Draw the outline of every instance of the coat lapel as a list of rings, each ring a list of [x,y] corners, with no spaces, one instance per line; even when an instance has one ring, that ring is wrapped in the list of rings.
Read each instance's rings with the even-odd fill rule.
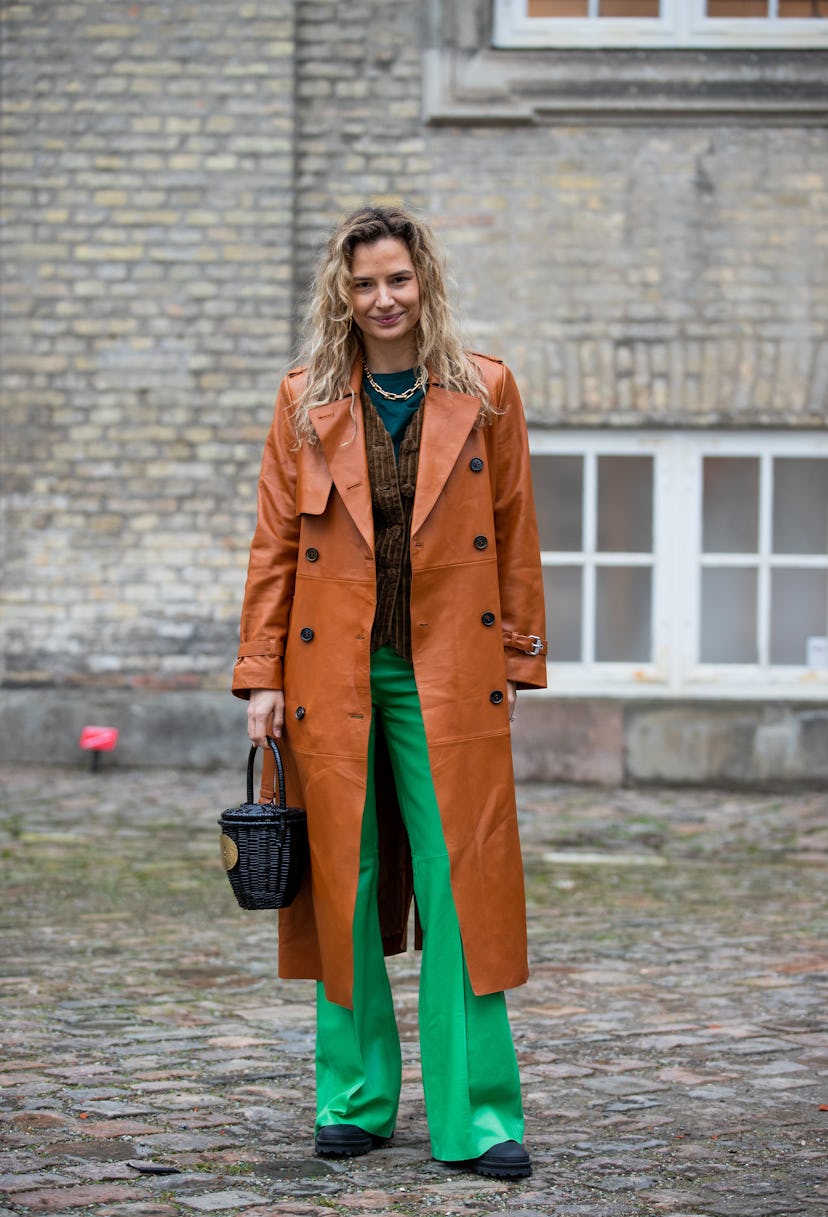
[[[480,402],[476,397],[446,390],[436,385],[429,388],[425,403],[417,480],[411,528],[412,536],[419,530],[433,508],[454,466],[479,414]]]
[[[374,532],[363,415],[360,397],[362,376],[359,361],[355,361],[350,382],[354,397],[354,410],[351,395],[312,409],[311,418],[337,490],[345,506],[366,542],[373,551]],[[430,514],[480,413],[480,402],[476,397],[446,390],[433,384],[428,391],[425,404],[411,532],[414,536]]]
[[[361,380],[361,367],[356,361],[351,378],[351,388],[354,394],[312,409],[310,413],[311,420],[319,438],[333,481],[346,508],[366,542],[373,552],[374,540],[373,520],[362,409],[360,400]]]

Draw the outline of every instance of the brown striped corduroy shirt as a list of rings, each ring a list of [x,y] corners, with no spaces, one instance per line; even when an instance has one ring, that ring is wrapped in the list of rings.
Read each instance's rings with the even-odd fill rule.
[[[375,536],[377,604],[371,638],[371,653],[388,644],[410,663],[411,659],[410,593],[411,587],[410,534],[422,424],[423,406],[418,409],[408,426],[400,446],[399,463],[395,460],[393,442],[367,393],[362,391],[368,469],[371,488]]]

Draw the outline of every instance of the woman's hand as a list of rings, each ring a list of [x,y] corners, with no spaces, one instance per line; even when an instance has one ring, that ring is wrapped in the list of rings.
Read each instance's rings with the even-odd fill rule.
[[[248,734],[252,742],[262,748],[266,748],[268,735],[278,739],[281,735],[284,718],[284,694],[282,690],[272,689],[254,689],[250,691],[247,716]]]
[[[507,680],[507,699],[509,714],[509,720],[511,723],[514,719],[516,709],[517,691],[517,686],[515,681]]]

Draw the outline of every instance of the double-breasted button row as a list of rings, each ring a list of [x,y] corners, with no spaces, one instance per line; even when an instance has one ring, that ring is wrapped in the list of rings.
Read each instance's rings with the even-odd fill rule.
[[[303,627],[300,632],[300,636],[301,640],[305,642],[309,642],[313,639],[314,635],[314,630],[309,627]]]
[[[472,471],[476,473],[481,472],[484,468],[484,461],[478,457],[474,457],[469,461],[469,466]]]
[[[502,703],[504,699],[504,695],[502,691],[498,690],[495,690],[490,693],[490,700],[494,705],[498,705]]]
[[[474,539],[474,544],[475,548],[481,551],[487,548],[488,544],[488,539],[483,535],[477,535]]]
[[[481,621],[484,626],[490,627],[495,624],[496,618],[494,612],[487,611],[482,614]]]
[[[305,554],[307,561],[312,562],[316,562],[319,557],[319,551],[314,547],[310,547],[306,549]]]
[[[296,707],[295,716],[297,720],[302,720],[305,716],[306,712],[305,707],[301,705]]]

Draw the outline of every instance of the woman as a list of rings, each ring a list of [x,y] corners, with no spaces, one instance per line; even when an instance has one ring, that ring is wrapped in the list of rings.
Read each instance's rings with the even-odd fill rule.
[[[284,742],[309,819],[310,873],[294,905],[280,913],[280,976],[317,978],[317,1153],[355,1156],[387,1142],[394,1130],[401,1080],[400,1046],[383,955],[403,950],[413,885],[422,947],[419,1016],[423,1082],[433,1156],[501,1179],[527,1177],[532,1167],[524,1147],[520,1084],[503,991],[527,980],[524,898],[509,734],[517,688],[545,686],[543,595],[523,410],[513,378],[501,361],[466,353],[458,339],[447,303],[443,267],[428,228],[401,208],[379,207],[357,211],[333,233],[317,274],[307,330],[307,366],[288,374],[281,386],[260,474],[258,522],[251,551],[233,692],[249,699],[248,735],[262,747],[270,733]]]

